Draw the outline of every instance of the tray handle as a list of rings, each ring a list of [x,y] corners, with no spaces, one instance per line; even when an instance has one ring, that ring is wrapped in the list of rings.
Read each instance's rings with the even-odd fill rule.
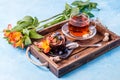
[[[31,59],[29,51],[30,49],[30,47],[28,47],[26,51],[26,56],[28,60],[29,61],[35,65],[38,66],[43,66],[48,67],[48,62],[41,63],[37,62],[36,62],[32,59]]]

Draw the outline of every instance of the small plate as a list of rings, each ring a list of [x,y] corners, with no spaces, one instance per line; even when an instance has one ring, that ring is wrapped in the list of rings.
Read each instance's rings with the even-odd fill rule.
[[[68,27],[68,23],[64,24],[62,27],[62,31],[64,35],[65,33],[65,37],[66,36],[73,39],[78,40],[84,40],[89,39],[95,36],[95,35],[97,31],[95,27],[97,26],[93,25],[90,25],[89,28],[89,33],[81,37],[77,37],[70,34]]]

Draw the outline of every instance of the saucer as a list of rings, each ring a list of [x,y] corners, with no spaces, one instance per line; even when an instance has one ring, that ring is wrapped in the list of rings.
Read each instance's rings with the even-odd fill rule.
[[[83,37],[78,37],[73,35],[69,32],[68,25],[68,23],[64,24],[62,27],[62,31],[64,35],[70,38],[77,40],[84,40],[89,39],[95,36],[95,35],[97,31],[95,27],[97,26],[93,25],[90,25],[89,28],[89,33],[82,36]]]

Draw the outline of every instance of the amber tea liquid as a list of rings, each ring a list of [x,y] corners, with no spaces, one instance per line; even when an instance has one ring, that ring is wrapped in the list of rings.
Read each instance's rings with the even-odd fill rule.
[[[70,32],[70,34],[74,36],[81,37],[84,35],[89,33],[89,22],[90,24],[88,16],[81,14],[83,15],[77,15],[72,17],[69,22],[68,24],[68,28]]]

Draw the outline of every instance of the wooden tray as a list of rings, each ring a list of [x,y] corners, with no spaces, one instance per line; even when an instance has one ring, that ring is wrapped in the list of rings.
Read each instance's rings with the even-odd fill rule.
[[[50,59],[47,55],[41,52],[37,49],[36,49],[34,45],[31,45],[30,47],[30,51],[32,54],[33,55],[43,63],[46,62],[48,62],[48,66],[49,70],[53,73],[58,77],[60,77],[65,74],[74,69],[86,63],[106,52],[111,49],[116,47],[120,45],[120,37],[118,36],[114,33],[110,31],[100,23],[98,21],[97,23],[97,27],[96,25],[97,33],[92,39],[91,39],[83,41],[77,41],[83,44],[89,44],[102,43],[102,46],[100,47],[94,48],[96,47],[87,48],[89,47],[82,48],[78,47],[80,48],[75,49],[72,53],[68,58],[57,63],[56,63]],[[43,30],[37,32],[45,36],[52,32],[59,31],[61,32],[61,28],[64,24],[68,22],[69,21],[63,21],[63,22],[56,24],[50,27]],[[103,42],[102,40],[104,36],[105,31],[106,32],[110,34],[110,40],[107,42]],[[67,38],[67,40],[72,40],[69,38]]]

